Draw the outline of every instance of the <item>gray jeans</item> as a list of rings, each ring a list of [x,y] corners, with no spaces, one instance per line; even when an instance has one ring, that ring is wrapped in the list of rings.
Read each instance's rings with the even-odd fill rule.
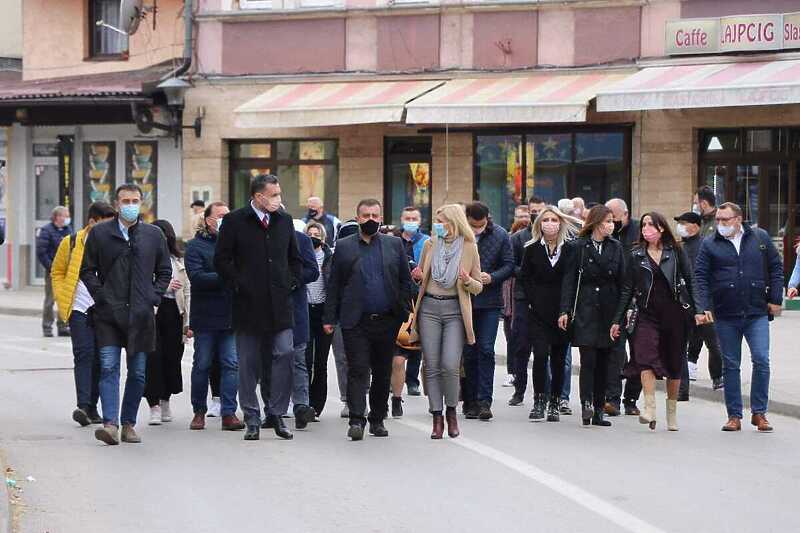
[[[279,416],[286,413],[293,386],[293,375],[294,353],[292,329],[287,329],[271,335],[254,335],[237,332],[236,337],[237,350],[239,355],[239,400],[247,426],[260,425],[260,413],[257,386],[262,377],[265,363],[270,365],[270,379],[267,387],[262,387],[262,394],[268,390],[268,403],[264,408],[269,414]]]
[[[337,374],[337,380],[340,393],[340,398],[342,402],[347,402],[347,362],[342,331],[340,326],[336,325],[334,332],[332,345]]]
[[[441,412],[444,404],[448,407],[456,407],[459,399],[460,371],[462,353],[465,342],[465,328],[458,299],[442,300],[425,297],[421,306],[418,326],[424,362],[424,376],[431,412]]]
[[[294,346],[294,359],[293,363],[294,367],[293,382],[292,400],[295,409],[299,406],[309,406],[309,381],[308,372],[306,366],[306,343]]]

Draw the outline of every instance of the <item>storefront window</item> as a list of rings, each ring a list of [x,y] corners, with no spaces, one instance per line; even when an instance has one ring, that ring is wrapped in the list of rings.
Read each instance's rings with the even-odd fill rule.
[[[133,183],[139,186],[143,192],[141,212],[144,221],[150,223],[157,219],[157,188],[158,178],[157,174],[158,164],[158,143],[154,141],[139,141],[135,142],[126,142],[126,183]]]
[[[613,197],[629,200],[629,156],[626,148],[630,137],[624,129],[602,131],[534,133],[507,136],[483,135],[476,136],[475,172],[476,178],[477,196],[489,206],[497,222],[507,227],[512,223],[514,207],[534,195],[541,197],[546,203],[555,204],[562,198],[581,196],[588,203],[602,203]],[[521,153],[521,143],[526,149]]]
[[[475,175],[477,191],[477,198],[488,205],[496,223],[508,227],[513,219],[514,207],[524,202],[524,189],[522,181],[522,136],[516,135],[507,136],[478,136],[476,144],[475,165]]]
[[[740,149],[740,137],[738,131],[723,131],[719,132],[709,132],[704,135],[703,140],[703,151],[707,153],[738,153]]]
[[[83,179],[84,201],[84,220],[90,204],[99,201],[103,201],[113,205],[113,197],[116,181],[116,142],[84,142],[83,147]]]
[[[249,188],[251,179],[260,174],[275,172],[281,184],[283,202],[288,212],[295,218],[301,218],[305,215],[307,198],[311,196],[318,196],[329,209],[335,212],[338,207],[338,148],[336,140],[279,140],[277,141],[255,141],[233,142],[231,146],[231,156],[230,195],[232,207],[237,208],[247,204],[249,200]]]

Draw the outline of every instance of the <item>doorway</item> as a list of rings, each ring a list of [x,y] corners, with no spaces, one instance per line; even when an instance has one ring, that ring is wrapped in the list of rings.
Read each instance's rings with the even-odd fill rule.
[[[432,210],[431,202],[432,186],[432,138],[424,136],[407,137],[385,138],[384,145],[385,162],[384,169],[384,223],[398,226],[403,208],[412,205],[418,208],[422,215],[421,230],[430,233]]]

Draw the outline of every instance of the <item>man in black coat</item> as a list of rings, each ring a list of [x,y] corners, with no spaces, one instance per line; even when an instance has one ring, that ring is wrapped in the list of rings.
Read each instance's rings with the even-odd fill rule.
[[[233,321],[239,358],[239,397],[246,423],[245,440],[258,440],[261,420],[257,389],[259,378],[270,385],[270,399],[267,408],[269,422],[278,436],[285,439],[293,438],[280,417],[287,411],[293,383],[293,315],[291,311],[291,291],[298,287],[301,276],[301,265],[292,217],[281,209],[281,186],[274,175],[258,175],[250,185],[251,203],[226,215],[218,237],[214,262],[217,273],[234,289],[233,306]]]
[[[116,195],[118,217],[94,226],[86,241],[80,277],[95,302],[92,312],[101,368],[99,388],[102,406],[104,427],[95,431],[95,438],[110,445],[119,444],[118,427],[122,422],[121,441],[137,443],[142,441],[134,430],[138,409],[144,389],[147,353],[155,351],[156,339],[154,307],[158,305],[172,278],[172,267],[165,237],[159,228],[140,221],[139,214],[143,191],[136,185],[126,184],[117,188]],[[123,346],[126,350],[128,374],[120,414],[119,401],[120,358]]]
[[[387,414],[393,356],[399,327],[408,317],[413,287],[408,262],[402,241],[396,237],[379,233],[382,217],[382,206],[377,200],[367,199],[360,202],[357,208],[358,234],[338,240],[334,255],[323,322],[326,333],[333,333],[335,324],[341,324],[348,366],[349,437],[354,441],[362,439],[365,424],[366,392],[369,387],[369,432],[376,437],[389,436],[383,422]],[[372,375],[372,383],[370,387],[370,371]]]
[[[53,311],[54,297],[51,279],[51,267],[61,240],[72,232],[69,215],[69,210],[63,206],[58,206],[53,209],[51,216],[51,222],[41,228],[37,234],[36,243],[36,254],[39,262],[45,271],[45,297],[43,306],[42,325],[44,337],[53,337],[52,327],[53,321],[57,318]],[[70,336],[68,325],[57,319],[58,336]]]
[[[616,346],[609,368],[606,397],[608,402],[605,407],[606,414],[610,416],[618,416],[623,405],[626,415],[638,415],[639,413],[636,403],[641,392],[642,387],[640,378],[628,378],[623,392],[622,377],[622,370],[627,362],[626,343],[626,334],[623,329],[621,341]],[[615,228],[612,236],[621,242],[624,250],[624,255],[626,262],[630,259],[633,246],[639,240],[640,230],[639,222],[631,218],[626,201],[619,198],[614,198],[605,203],[612,212]]]

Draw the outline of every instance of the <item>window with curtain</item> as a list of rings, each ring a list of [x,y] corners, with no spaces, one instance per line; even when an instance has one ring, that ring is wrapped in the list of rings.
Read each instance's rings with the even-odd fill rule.
[[[98,26],[98,22],[103,22],[112,26],[119,27],[120,17],[120,0],[90,0],[90,17],[89,21],[90,27],[90,56],[94,58],[108,56],[115,56],[128,55],[128,36],[103,26]]]

